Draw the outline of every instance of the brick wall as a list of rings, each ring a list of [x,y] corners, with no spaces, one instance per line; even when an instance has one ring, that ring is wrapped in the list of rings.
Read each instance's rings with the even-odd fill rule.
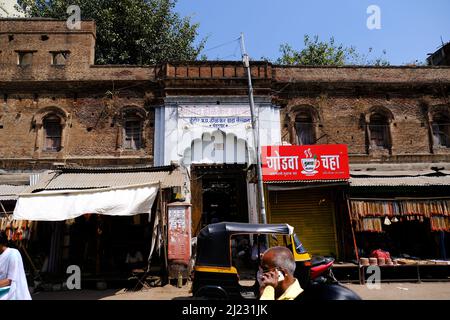
[[[63,21],[41,20],[36,20],[34,24],[27,21],[12,19],[14,20],[0,20],[0,48],[1,52],[0,61],[0,65],[3,69],[2,78],[13,80],[38,79],[57,79],[64,80],[71,77],[70,75],[79,73],[89,68],[94,62],[95,32],[95,23],[92,21],[83,21],[80,30],[68,30]],[[65,66],[52,65],[52,52],[63,51],[68,52],[69,57]],[[18,56],[20,51],[31,51],[33,54],[31,65],[23,66],[18,66]]]
[[[95,158],[98,165],[120,164],[120,159],[124,159],[123,163],[129,163],[131,159],[138,159],[134,163],[143,163],[151,165],[153,161],[154,110],[147,106],[143,95],[136,97],[120,97],[112,99],[95,96],[76,97],[59,94],[34,96],[34,95],[19,94],[17,95],[8,95],[7,99],[3,101],[0,122],[1,127],[0,132],[1,136],[0,153],[2,160],[2,166],[9,167],[9,162],[14,162],[17,167],[17,160],[21,160],[18,166],[23,167],[37,163],[37,167],[49,167],[52,162],[66,162],[85,163]],[[58,152],[45,151],[43,147],[43,130],[36,127],[36,118],[41,112],[54,107],[68,113],[67,123],[63,130],[63,148]],[[139,150],[127,150],[123,149],[122,121],[120,117],[120,111],[125,107],[139,108],[146,111],[143,132],[144,147]]]
[[[65,21],[60,21],[40,19],[27,20],[19,19],[0,19],[0,71],[0,82],[17,80],[42,81],[109,80],[149,80],[154,79],[159,71],[156,67],[124,66],[94,66],[95,50],[95,35],[96,27],[94,21],[82,21],[80,30],[68,30]],[[18,66],[18,53],[26,51],[33,52],[32,64],[28,66]],[[52,65],[52,53],[60,51],[69,52],[65,65]]]
[[[293,133],[289,131],[289,115],[294,116],[302,106],[309,106],[317,110],[319,115],[317,139],[322,138],[316,143],[337,143],[348,144],[352,162],[392,161],[393,162],[446,161],[450,160],[450,149],[443,149],[431,151],[428,119],[426,109],[431,111],[436,107],[446,105],[450,112],[450,106],[445,98],[437,98],[424,95],[419,97],[415,96],[410,98],[394,98],[390,99],[373,97],[336,97],[323,94],[315,98],[303,97],[290,98],[286,107],[282,109],[281,116],[282,122],[281,127],[283,141],[292,142],[291,137]],[[389,126],[392,144],[392,153],[367,149],[366,140],[367,134],[364,119],[370,112],[372,107],[382,106],[393,114],[392,122]]]
[[[246,74],[241,62],[202,61],[183,63],[171,63],[155,66],[94,66],[95,26],[94,21],[83,21],[81,30],[68,30],[64,21],[40,19],[32,20],[0,19],[0,168],[49,166],[54,162],[64,161],[90,165],[135,164],[151,164],[153,157],[154,115],[152,106],[159,105],[166,96],[242,96],[248,93]],[[274,66],[265,62],[252,62],[251,72],[256,95],[271,97],[274,104],[282,106],[281,128],[283,140],[291,142],[292,134],[289,130],[289,121],[303,105],[315,109],[318,117],[317,133],[318,143],[348,143],[352,162],[429,162],[450,161],[449,148],[431,148],[428,119],[435,108],[449,112],[450,67],[292,67]],[[42,148],[42,132],[35,125],[41,113],[54,107],[67,115],[64,146],[60,152],[45,152]],[[392,148],[389,152],[367,149],[365,120],[373,107],[382,107],[392,115],[390,126]],[[127,106],[145,111],[144,147],[136,152],[121,149],[122,138],[119,117],[121,109]],[[51,51],[65,50],[71,52],[64,66],[51,65]],[[34,51],[31,67],[17,65],[18,51]]]

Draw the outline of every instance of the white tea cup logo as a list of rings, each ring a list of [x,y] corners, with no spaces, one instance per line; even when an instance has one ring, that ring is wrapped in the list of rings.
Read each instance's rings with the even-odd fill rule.
[[[314,175],[318,173],[319,172],[315,170],[320,167],[320,160],[319,162],[316,156],[315,156],[311,153],[311,149],[310,148],[304,151],[306,158],[301,159],[301,162],[303,169],[302,173],[306,175]]]

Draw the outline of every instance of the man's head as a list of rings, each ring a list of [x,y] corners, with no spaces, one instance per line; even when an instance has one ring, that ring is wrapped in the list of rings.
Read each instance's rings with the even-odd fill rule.
[[[285,247],[272,247],[265,251],[262,258],[262,266],[264,270],[276,268],[285,272],[292,276],[293,276],[295,271],[296,265],[294,258],[291,251]]]
[[[3,250],[6,246],[7,248],[8,242],[8,240],[6,232],[2,231],[0,231],[0,250]]]
[[[277,272],[281,272],[284,278],[283,280],[279,281],[275,287],[277,289],[279,288],[283,290],[295,281],[294,275],[296,264],[293,256],[290,250],[284,247],[272,247],[264,252],[261,262],[262,273],[270,273],[275,271]]]

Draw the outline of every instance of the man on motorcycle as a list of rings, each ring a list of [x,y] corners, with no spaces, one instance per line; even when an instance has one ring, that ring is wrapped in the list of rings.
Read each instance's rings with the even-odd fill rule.
[[[265,251],[261,259],[261,263],[259,273],[261,287],[260,291],[261,293],[260,300],[293,300],[303,292],[303,290],[298,281],[294,276],[296,265],[294,258],[290,250],[284,247],[273,247]]]

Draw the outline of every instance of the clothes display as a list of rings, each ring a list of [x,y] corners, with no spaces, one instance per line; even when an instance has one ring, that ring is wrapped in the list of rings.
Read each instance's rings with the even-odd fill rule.
[[[363,232],[361,231],[368,232],[382,232],[382,222],[380,218],[365,218],[356,221],[356,231],[359,232]]]
[[[431,227],[432,231],[450,231],[450,217],[434,216],[436,217],[431,217],[430,223],[431,221]]]
[[[450,199],[409,200],[399,200],[395,199],[389,200],[371,200],[351,200],[350,204],[352,220],[356,222],[356,231],[363,232],[383,232],[381,220],[387,221],[386,218],[390,218],[389,223],[384,223],[389,226],[392,222],[413,221],[423,222],[427,219],[430,219],[432,231],[445,231],[450,232]]]
[[[450,199],[443,199],[439,200],[351,200],[352,215],[355,220],[369,216],[377,216],[382,217],[386,216],[390,217],[412,215],[419,215],[429,218],[436,215],[441,216],[450,216]]]
[[[32,227],[33,222],[25,220],[12,220],[12,216],[0,217],[0,230],[6,232],[9,241],[15,241],[30,240]]]

